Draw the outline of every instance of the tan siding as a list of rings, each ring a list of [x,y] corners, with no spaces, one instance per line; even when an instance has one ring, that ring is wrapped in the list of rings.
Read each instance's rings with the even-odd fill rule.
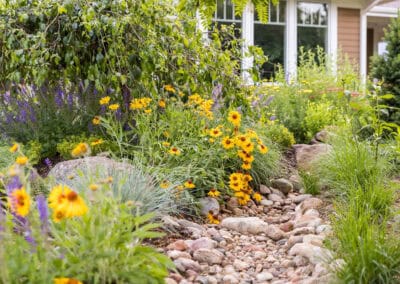
[[[348,55],[351,60],[358,64],[359,64],[360,40],[360,9],[356,9],[338,8],[338,46],[342,52]]]

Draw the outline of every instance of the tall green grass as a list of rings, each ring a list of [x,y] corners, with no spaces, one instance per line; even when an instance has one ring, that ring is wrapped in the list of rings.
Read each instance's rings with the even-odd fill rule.
[[[344,265],[336,268],[336,275],[341,283],[400,283],[400,244],[387,224],[387,220],[392,217],[392,208],[395,198],[394,190],[388,182],[393,168],[390,162],[390,153],[380,150],[377,155],[374,147],[365,141],[358,141],[346,136],[340,135],[331,141],[333,150],[318,163],[318,174],[324,184],[329,186],[336,194],[337,198],[333,218],[333,226],[335,237],[332,248],[336,251],[337,257],[344,260]]]

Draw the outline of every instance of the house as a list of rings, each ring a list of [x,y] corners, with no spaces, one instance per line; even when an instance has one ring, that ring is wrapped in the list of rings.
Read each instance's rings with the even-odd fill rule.
[[[280,0],[277,6],[270,5],[269,23],[265,24],[259,22],[253,4],[249,2],[240,16],[235,15],[235,8],[231,0],[217,0],[217,8],[213,20],[218,23],[233,24],[238,28],[245,43],[244,49],[252,44],[262,47],[270,62],[263,66],[262,77],[271,77],[274,71],[274,66],[279,63],[284,67],[287,77],[293,77],[296,73],[298,51],[301,45],[306,49],[321,47],[335,59],[339,51],[347,55],[358,68],[362,79],[366,77],[368,73],[369,57],[379,52],[384,52],[385,44],[382,40],[384,28],[390,23],[390,18],[397,17],[400,6],[400,0]],[[253,62],[252,58],[243,58],[242,69],[245,70],[252,67]],[[246,72],[243,72],[245,79],[250,80],[246,76]]]

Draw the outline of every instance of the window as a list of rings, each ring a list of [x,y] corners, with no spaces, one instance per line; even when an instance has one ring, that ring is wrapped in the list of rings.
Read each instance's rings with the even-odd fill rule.
[[[213,22],[214,22],[219,26],[223,24],[226,25],[233,25],[235,28],[235,36],[239,38],[241,34],[241,23],[242,21],[240,16],[236,15],[235,14],[235,9],[234,5],[231,0],[217,0],[217,8],[213,18]]]
[[[255,45],[261,47],[266,55],[268,56],[268,60],[262,67],[260,77],[269,79],[273,77],[279,65],[283,67],[284,61],[285,25],[286,19],[286,1],[281,1],[275,6],[270,3],[269,12],[269,19],[268,24],[262,24],[258,19],[257,13],[255,13],[254,26],[254,41]]]
[[[297,30],[298,50],[302,47],[306,50],[315,50],[316,46],[322,47],[325,51],[327,47],[328,16],[328,4],[319,3],[299,2],[297,6]]]

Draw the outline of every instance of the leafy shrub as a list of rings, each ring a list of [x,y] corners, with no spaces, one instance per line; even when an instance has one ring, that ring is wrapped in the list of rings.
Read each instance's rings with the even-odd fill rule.
[[[279,145],[283,148],[289,148],[296,143],[293,135],[284,125],[277,123],[270,123],[266,128],[266,134],[270,139],[270,140]]]
[[[384,93],[389,93],[394,95],[394,99],[391,100],[391,106],[399,108],[400,104],[400,88],[399,84],[400,76],[399,69],[400,71],[400,59],[398,55],[400,52],[400,18],[399,17],[391,19],[392,21],[385,33],[384,39],[387,44],[387,52],[383,55],[376,55],[373,59],[371,65],[371,73],[373,77],[383,81],[383,85],[382,85]],[[391,109],[391,120],[392,120],[398,123],[400,122],[398,111],[397,109]]]

